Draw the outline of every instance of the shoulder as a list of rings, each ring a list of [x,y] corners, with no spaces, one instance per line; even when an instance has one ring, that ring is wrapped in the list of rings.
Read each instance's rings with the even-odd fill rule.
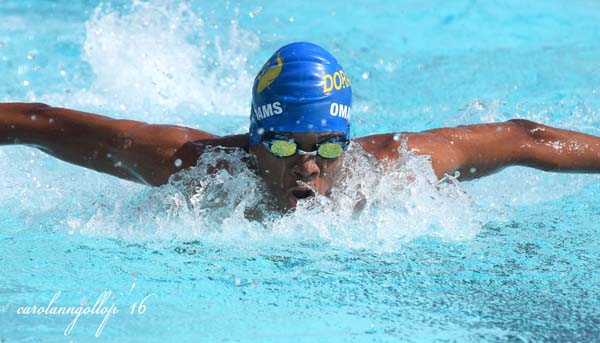
[[[403,144],[406,144],[406,149],[420,155],[437,155],[441,153],[449,153],[452,148],[452,143],[445,138],[432,132],[405,132],[378,134],[361,137],[353,140],[361,145],[364,150],[372,154],[378,159],[396,159],[400,157],[400,149]]]
[[[220,147],[231,148],[238,148],[243,150],[247,152],[249,151],[249,134],[241,134],[239,135],[232,135],[219,137],[217,136],[200,139],[192,141],[189,143],[195,146],[201,148],[208,146]]]
[[[414,154],[429,157],[434,171],[439,179],[446,173],[451,173],[459,167],[463,160],[462,151],[449,139],[434,132],[425,131],[417,133],[411,132],[404,132],[372,135],[359,138],[355,140],[358,143],[369,153],[379,160],[394,160],[400,158],[403,150],[401,145],[406,144],[406,150]]]
[[[249,150],[249,139],[248,134],[244,134],[240,135],[233,135],[220,137],[216,136],[193,140],[189,140],[178,149],[177,156],[184,161],[188,161],[188,165],[194,165],[200,156],[205,152],[208,147],[236,148],[248,152]]]

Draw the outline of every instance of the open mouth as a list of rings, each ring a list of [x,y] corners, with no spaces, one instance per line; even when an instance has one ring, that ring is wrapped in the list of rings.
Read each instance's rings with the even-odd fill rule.
[[[308,189],[303,189],[301,190],[295,190],[291,193],[298,199],[302,199],[314,196],[314,192],[312,190]]]
[[[299,199],[303,199],[314,196],[316,194],[311,189],[307,189],[303,188],[304,189],[296,189],[292,191],[291,192],[288,197],[288,202],[290,207],[293,208],[297,206],[297,202]]]

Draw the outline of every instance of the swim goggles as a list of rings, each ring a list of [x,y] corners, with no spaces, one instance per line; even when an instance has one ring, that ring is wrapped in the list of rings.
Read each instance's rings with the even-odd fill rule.
[[[323,158],[330,159],[336,158],[343,154],[349,144],[348,140],[342,136],[333,137],[322,142],[316,145],[316,150],[312,151],[304,151],[298,148],[297,144],[293,138],[280,135],[275,135],[271,138],[263,140],[263,144],[267,150],[276,156],[281,158],[285,157],[289,157],[295,154],[302,155],[315,156],[317,155]]]

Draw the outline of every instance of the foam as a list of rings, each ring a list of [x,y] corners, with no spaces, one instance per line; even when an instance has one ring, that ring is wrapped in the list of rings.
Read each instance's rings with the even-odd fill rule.
[[[319,196],[301,202],[295,212],[282,216],[273,212],[264,198],[265,191],[260,180],[239,161],[250,157],[240,152],[229,154],[217,151],[203,156],[200,165],[182,174],[179,180],[159,188],[148,188],[64,163],[31,148],[3,147],[0,151],[3,172],[1,207],[11,209],[17,219],[23,219],[26,228],[47,228],[77,235],[122,238],[129,241],[196,240],[254,246],[275,245],[281,242],[316,242],[340,247],[376,251],[399,251],[407,241],[428,237],[449,241],[470,240],[480,232],[482,222],[515,217],[511,208],[550,200],[577,193],[588,184],[599,181],[596,175],[557,175],[516,168],[476,182],[460,184],[450,177],[440,183],[435,180],[428,158],[409,155],[402,161],[390,162],[389,171],[384,173],[382,167],[354,146],[349,153],[354,160],[332,199]],[[212,32],[202,11],[174,1],[138,2],[126,8],[97,7],[87,22],[82,58],[96,75],[87,87],[68,94],[44,94],[30,99],[78,109],[96,109],[100,113],[153,122],[178,123],[206,128],[203,118],[216,117],[222,127],[230,124],[222,115],[231,115],[246,121],[253,74],[247,59],[259,50],[259,37],[254,33],[240,27],[234,14],[225,27]],[[428,124],[437,126],[505,120],[515,116],[597,134],[599,117],[595,89],[593,95],[583,93],[582,98],[542,93],[541,98],[527,95],[527,103],[516,103],[512,100],[476,99],[466,104],[460,116],[456,117],[450,99],[439,106],[428,97],[426,111],[402,112],[401,100],[393,92],[394,107],[387,111],[382,97],[358,97],[355,115],[358,130],[365,134],[394,127],[396,118],[410,117],[405,128]],[[230,161],[235,168],[212,175],[206,174],[205,167],[219,159]],[[425,84],[432,78],[416,73],[411,65],[400,68],[394,64],[389,67],[415,74]],[[370,87],[384,77],[374,71],[368,78]],[[402,113],[376,122],[376,113]],[[239,126],[232,130],[247,131],[247,127]],[[362,209],[355,209],[355,203],[363,203]],[[247,213],[258,208],[256,217]],[[456,63],[464,67],[463,59]]]
[[[254,33],[240,28],[235,17],[228,22],[229,30],[219,30],[225,34],[213,33],[201,15],[201,10],[195,10],[186,2],[170,1],[148,2],[134,1],[131,6],[124,9],[113,8],[109,5],[100,5],[94,10],[86,24],[86,36],[83,45],[82,59],[89,64],[95,76],[90,86],[70,94],[52,94],[43,96],[37,99],[71,107],[84,108],[107,108],[130,118],[158,122],[178,122],[177,114],[183,112],[196,114],[247,115],[250,90],[254,76],[248,73],[248,57],[259,48],[259,39]]]
[[[481,226],[472,208],[469,197],[461,188],[460,184],[450,177],[443,181],[437,181],[428,158],[415,156],[405,151],[405,160],[386,163],[385,167],[363,151],[357,144],[353,144],[342,164],[345,169],[331,199],[320,195],[300,202],[296,210],[282,215],[273,210],[262,181],[241,161],[253,158],[240,151],[222,151],[218,149],[204,154],[197,166],[174,177],[168,185],[141,192],[130,200],[119,202],[110,208],[98,209],[92,216],[73,214],[66,221],[71,233],[146,241],[167,240],[196,240],[246,246],[250,241],[255,246],[276,244],[281,241],[304,242],[311,241],[330,244],[338,247],[379,251],[397,251],[406,242],[419,237],[434,237],[448,241],[471,239],[478,233]],[[230,167],[213,174],[206,173],[209,167],[224,159]]]

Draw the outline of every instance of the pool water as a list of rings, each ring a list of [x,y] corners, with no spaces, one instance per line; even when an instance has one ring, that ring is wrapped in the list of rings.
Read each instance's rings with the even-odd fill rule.
[[[460,183],[451,178],[438,183],[426,158],[410,156],[389,166],[386,173],[355,145],[349,153],[354,159],[331,200],[320,197],[301,202],[296,212],[281,216],[267,210],[261,181],[239,162],[244,153],[211,152],[177,182],[158,188],[149,188],[64,163],[32,148],[17,146],[0,147],[0,342],[85,342],[95,340],[122,342],[174,341],[179,342],[394,342],[599,341],[600,330],[600,178],[594,175],[545,173],[524,168],[510,168],[485,179]],[[275,2],[143,1],[83,2],[6,0],[0,3],[0,101],[34,101],[130,119],[189,126],[224,135],[247,132],[252,78],[275,49],[291,41],[304,40],[322,45],[337,57],[351,79],[354,91],[353,136],[524,118],[600,136],[600,4],[592,0],[528,2],[433,1],[325,2]],[[46,307],[60,290],[53,306],[92,307],[106,291],[102,308],[119,312],[81,315],[68,332],[75,315],[23,314],[24,308]],[[230,158],[234,168],[207,176],[202,167],[218,158]]]

